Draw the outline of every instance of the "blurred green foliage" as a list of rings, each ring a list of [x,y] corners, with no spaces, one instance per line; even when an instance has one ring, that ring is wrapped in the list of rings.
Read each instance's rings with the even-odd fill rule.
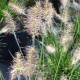
[[[2,10],[6,8],[7,6],[7,0],[0,0],[0,23],[4,15],[3,14]]]
[[[0,9],[4,9],[5,8],[7,4],[7,0],[0,0]]]
[[[11,12],[12,14],[11,15],[15,15],[15,13],[13,11],[10,10],[8,6],[8,1],[14,2],[13,3],[20,4],[20,5],[25,5],[26,7],[34,5],[36,0],[0,0],[0,23],[1,22],[3,17],[4,17],[4,15],[3,13],[2,10],[6,9],[9,10],[9,12]],[[13,13],[12,13],[13,12]]]

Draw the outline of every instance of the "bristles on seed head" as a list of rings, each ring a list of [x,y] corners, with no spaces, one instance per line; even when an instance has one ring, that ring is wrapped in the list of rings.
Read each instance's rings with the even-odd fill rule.
[[[23,7],[10,2],[8,4],[9,7],[13,9],[13,10],[19,14],[26,15],[25,12],[24,8]]]
[[[42,31],[44,33],[46,31],[46,32],[48,31],[51,32],[52,29],[53,29],[53,18],[54,18],[55,10],[54,7],[52,6],[52,3],[49,2],[49,0],[45,0],[44,4],[44,3],[42,8],[43,8],[43,16],[42,16],[42,20],[44,20],[44,21],[42,21],[42,24],[44,25],[42,26]],[[43,26],[45,26],[43,27]],[[46,27],[44,28],[44,27]]]
[[[26,56],[27,60],[25,64],[26,70],[26,74],[29,76],[35,75],[37,68],[38,61],[39,57],[39,55],[37,51],[34,47],[30,46],[29,45],[26,49],[26,54],[27,52]]]
[[[72,64],[77,64],[77,63],[80,59],[80,47],[79,47],[74,50],[73,51],[73,55]]]
[[[11,80],[13,80],[17,78],[22,75],[26,77],[25,73],[26,71],[24,67],[24,59],[22,58],[20,53],[18,52],[17,51],[16,56],[13,60],[13,65],[11,65],[12,70],[11,70],[10,74],[11,78]]]
[[[62,75],[60,78],[60,80],[68,80],[66,75]]]
[[[60,38],[60,41],[63,47],[63,50],[66,51],[68,50],[66,49],[68,49],[70,44],[72,43],[73,39],[73,29],[74,27],[72,23],[70,22],[68,23],[67,24],[63,33]]]
[[[33,36],[35,36],[39,35],[39,34],[41,23],[40,17],[42,12],[41,13],[42,9],[40,3],[36,2],[38,3],[36,5],[32,7],[27,10],[27,20],[25,24],[25,28],[26,28],[28,33]]]
[[[31,64],[33,61],[33,63],[37,60],[34,60],[39,58],[39,56],[38,52],[35,47],[29,46],[26,48],[27,57],[26,55],[28,62],[30,59]]]
[[[39,32],[43,34],[47,34],[48,30],[50,32],[51,29],[53,24],[53,19],[55,11],[52,5],[53,4],[48,1],[46,1],[43,3],[39,1],[35,3],[37,4],[36,5],[32,7],[29,9],[28,8],[27,15],[27,20],[25,26],[26,29],[27,27],[27,32],[31,35],[33,36],[36,35],[34,36],[39,35]]]
[[[70,17],[68,7],[66,7],[63,11],[62,16],[64,20],[64,22],[66,22],[70,21]]]
[[[69,1],[67,0],[60,0],[64,9],[63,10],[62,16],[64,20],[64,22],[68,22],[70,19],[69,11],[68,7],[69,9],[68,5]]]
[[[71,43],[73,39],[73,37],[71,33],[64,33],[64,34],[61,38],[61,43],[63,47],[63,50],[66,51],[68,51],[66,50],[70,47],[69,46]]]
[[[56,49],[55,48],[53,45],[47,45],[46,47],[46,51],[50,53],[55,53]]]
[[[18,28],[16,28],[16,24],[12,17],[8,11],[4,10],[3,12],[5,17],[8,29],[8,33],[10,31],[14,31]]]

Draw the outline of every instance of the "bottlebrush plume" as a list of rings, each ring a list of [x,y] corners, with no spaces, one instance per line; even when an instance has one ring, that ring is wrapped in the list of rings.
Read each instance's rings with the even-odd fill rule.
[[[65,7],[62,14],[62,18],[63,18],[65,23],[69,21],[70,21],[71,17],[70,19],[69,11],[68,7]]]
[[[44,35],[48,33],[46,32],[51,32],[51,31],[53,28],[53,19],[55,12],[54,7],[53,9],[52,3],[51,3],[47,0],[46,1],[42,3],[43,2],[38,1],[37,3],[36,1],[36,5],[32,7],[27,10],[27,20],[25,26],[26,29],[27,27],[27,32],[31,35],[33,36],[34,34],[36,36],[40,34],[38,33],[44,34]]]
[[[53,32],[53,20],[55,12],[55,10],[53,6],[51,5],[53,4],[48,1],[50,0],[46,0],[43,2],[41,2],[42,8],[43,10],[41,18],[42,22],[41,29],[41,33],[42,33],[46,36],[48,32]]]
[[[63,50],[66,51],[67,51],[70,45],[73,40],[73,31],[74,25],[70,22],[68,22],[63,33],[60,38],[60,41],[63,47]]]
[[[45,20],[48,27],[52,27],[53,25],[53,21],[52,20],[54,16],[54,9],[52,5],[53,4],[48,1],[50,0],[46,0],[44,3],[43,10],[44,11],[43,14],[44,15],[43,18]]]
[[[24,59],[22,58],[20,53],[18,52],[17,51],[16,56],[13,60],[13,65],[11,67],[12,69],[10,73],[11,79],[12,80],[13,80],[23,75],[24,76],[26,77],[26,74],[25,73],[26,71],[24,67],[25,62],[24,64]]]
[[[27,60],[25,64],[26,72],[26,73],[29,77],[35,75],[37,68],[38,61],[39,57],[38,51],[33,47],[32,46],[28,46],[26,49],[26,58]]]
[[[62,75],[60,78],[60,80],[68,80],[66,75]]]
[[[62,0],[62,2],[66,4],[65,5],[62,15],[62,19],[63,18],[65,23],[67,23],[65,25],[63,35],[62,33],[61,38],[60,41],[61,39],[61,43],[63,46],[63,50],[66,51],[67,51],[73,39],[73,30],[74,26],[72,22],[71,23],[71,18],[70,18],[68,4],[68,0]]]
[[[26,15],[25,13],[25,9],[23,7],[10,2],[8,4],[9,7],[13,9],[13,10],[19,14]]]
[[[30,35],[35,36],[39,35],[40,28],[41,24],[42,23],[40,18],[42,14],[42,9],[40,3],[37,3],[35,6],[31,7],[27,10],[27,20],[25,24],[25,28],[27,28],[27,31]]]
[[[52,45],[47,45],[46,47],[46,51],[50,53],[55,53],[56,51],[55,47]]]
[[[73,32],[74,26],[73,22],[69,21],[69,23],[68,21],[65,27],[65,28],[69,34],[70,31],[70,33]]]
[[[62,37],[61,41],[62,47],[63,45],[63,50],[64,52],[67,51],[72,42],[73,38],[72,34],[64,33],[66,34]]]
[[[77,63],[80,59],[80,47],[79,47],[74,50],[73,51],[73,55],[72,64],[77,64]]]
[[[63,13],[61,14],[63,19],[65,20],[62,20],[66,23],[67,22],[70,20],[69,9],[68,10],[69,6],[69,3],[68,5],[69,1],[67,0],[60,0],[62,5],[61,7],[63,7]]]
[[[33,46],[29,46],[26,49],[27,56],[26,57],[27,57],[27,60],[29,58],[29,60],[34,61],[35,62],[36,61],[35,58],[39,58],[39,55],[38,55],[38,50],[34,47]],[[34,59],[32,60],[32,59]],[[35,61],[34,60],[35,60]]]
[[[6,32],[15,31],[17,30],[15,22],[12,17],[8,11],[4,10],[3,12],[6,20],[7,26],[6,26],[8,29],[8,31]]]

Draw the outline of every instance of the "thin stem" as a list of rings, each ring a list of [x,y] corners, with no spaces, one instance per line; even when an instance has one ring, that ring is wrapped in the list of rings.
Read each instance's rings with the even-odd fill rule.
[[[31,77],[29,77],[29,80],[31,80]]]
[[[19,74],[18,79],[19,80],[21,80],[21,76]]]
[[[69,78],[69,80],[71,80],[72,76],[73,73],[75,69],[79,66],[80,66],[80,62],[77,66],[75,64],[71,72],[71,74]]]
[[[8,50],[13,59],[15,58],[12,54],[10,50]]]
[[[0,80],[5,80],[1,71],[0,72]]]
[[[28,77],[26,75],[25,79],[28,80]]]
[[[39,59],[38,69],[35,80],[37,80],[38,77],[39,69],[40,69],[41,62],[40,64],[41,61],[43,56],[43,47],[45,46],[43,45],[44,43],[43,42],[44,42],[44,37],[42,38],[42,43],[41,44],[42,44],[42,46],[41,46],[41,54]],[[44,35],[43,35],[44,36]],[[39,42],[40,42],[40,41]],[[43,43],[43,44],[42,44]]]
[[[32,36],[32,45],[35,46],[35,36]]]
[[[62,56],[62,51],[61,53],[58,64],[57,68],[55,73],[54,80],[56,80],[56,78],[58,71],[60,63]]]
[[[42,54],[43,62],[43,66],[44,64],[44,52],[43,48],[44,46],[43,44],[42,46],[42,50],[40,51],[43,51]],[[44,33],[42,36],[42,43],[44,44]],[[44,66],[43,67],[43,79],[44,77]],[[44,27],[43,30],[44,28],[43,32],[43,34],[46,28],[44,25]]]
[[[16,35],[14,31],[12,31],[17,44],[21,54],[23,55],[22,51],[20,46]]]

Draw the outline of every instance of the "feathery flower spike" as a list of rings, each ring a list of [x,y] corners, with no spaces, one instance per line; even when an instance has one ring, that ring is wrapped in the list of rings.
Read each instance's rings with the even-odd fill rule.
[[[37,68],[38,61],[39,57],[38,51],[33,47],[32,46],[28,46],[26,49],[26,56],[27,60],[25,64],[26,72],[26,74],[30,77],[34,75],[35,75]]]
[[[76,64],[80,59],[80,47],[79,47],[74,50],[73,51],[73,55],[72,64]]]
[[[11,73],[10,71],[11,80],[13,80],[17,78],[20,78],[20,76],[25,76],[26,78],[26,74],[25,73],[26,71],[24,67],[25,62],[24,64],[24,59],[22,58],[20,53],[18,52],[17,51],[16,56],[13,60],[13,65],[11,66],[12,68]]]
[[[25,12],[24,8],[23,7],[10,2],[8,4],[9,7],[13,9],[13,10],[19,14],[26,15]]]
[[[12,17],[8,11],[4,10],[3,11],[6,21],[7,25],[6,28],[7,26],[8,30],[7,32],[14,31],[16,31],[17,27],[16,29],[16,24],[14,20],[13,21]]]
[[[31,35],[33,36],[31,37],[39,35],[39,32],[41,24],[40,15],[41,17],[41,11],[42,11],[40,3],[36,4],[36,5],[32,7],[27,10],[27,20],[25,24],[25,28],[26,28],[28,33]]]
[[[60,78],[60,80],[68,80],[66,75],[62,75]]]
[[[55,53],[56,51],[55,47],[52,45],[47,45],[46,47],[46,51],[50,53]]]

